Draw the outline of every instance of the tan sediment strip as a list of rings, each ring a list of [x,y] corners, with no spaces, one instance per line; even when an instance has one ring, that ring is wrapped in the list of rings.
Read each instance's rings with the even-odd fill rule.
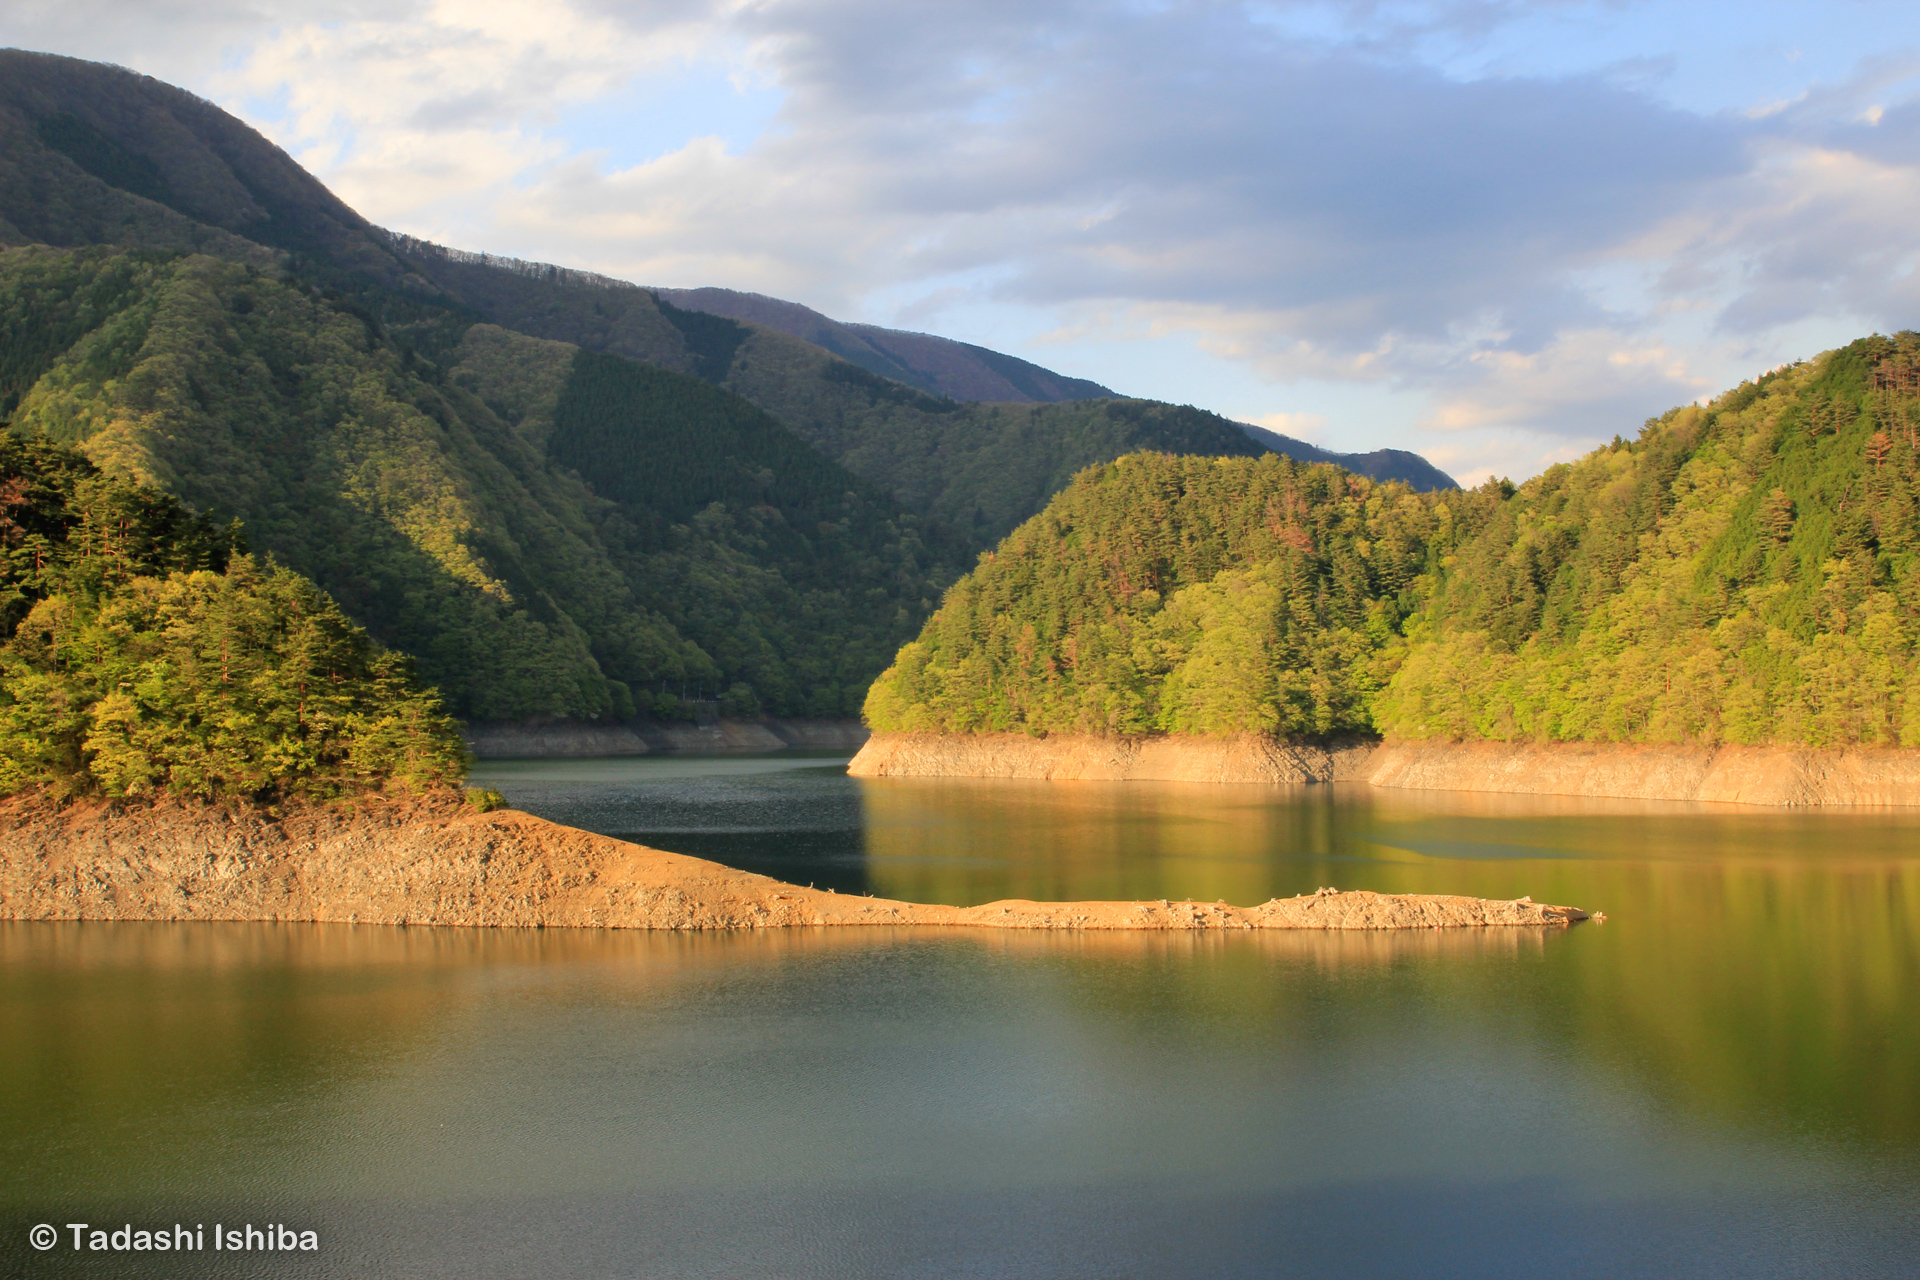
[[[972,777],[1074,781],[1154,781],[1283,784],[1365,779],[1377,742],[1357,739],[1345,744],[1292,743],[1254,734],[1217,738],[1177,736],[1106,738],[1083,735],[1053,735],[1043,739],[1016,733],[951,734],[904,733],[872,735],[848,766],[850,775],[878,777]]]
[[[1041,902],[1011,900],[964,908],[835,894],[573,829],[518,812],[473,813],[453,798],[363,804],[357,810],[310,809],[281,818],[173,803],[137,808],[75,806],[58,810],[21,800],[0,803],[0,918],[22,920],[199,920],[694,930],[835,926],[937,925],[1040,930],[1426,929],[1495,926],[1564,926],[1587,917],[1575,908],[1453,896],[1326,892],[1248,907],[1187,901]]]
[[[874,735],[853,759],[848,773],[868,777],[975,777],[1065,780],[1139,780],[1268,784],[1365,781],[1379,787],[1453,791],[1750,804],[1782,807],[1920,804],[1920,750],[1908,748],[1835,748],[1665,744],[1358,741],[1333,746],[1287,742],[1251,735],[1223,738],[1177,736],[1119,739],[1058,735],[902,733]]]
[[[1395,742],[1377,748],[1364,775],[1375,785],[1402,788],[1691,801],[1791,807],[1920,805],[1920,750],[1896,748],[1815,748],[1772,746],[1569,743],[1546,744]]]

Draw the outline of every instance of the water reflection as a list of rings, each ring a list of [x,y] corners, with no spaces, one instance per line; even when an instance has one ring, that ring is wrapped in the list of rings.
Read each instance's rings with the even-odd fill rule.
[[[1517,1003],[1569,1052],[1591,1055],[1685,1113],[1903,1149],[1920,1148],[1920,811],[1789,811],[1736,806],[1386,790],[1358,784],[1296,788],[957,779],[849,779],[837,768],[774,759],[730,776],[718,761],[693,785],[647,774],[663,762],[624,763],[627,777],[515,797],[534,811],[805,882],[911,900],[968,904],[1000,898],[1187,898],[1248,903],[1331,886],[1535,898],[1607,911],[1609,921],[1538,957],[1544,972],[1524,984],[1492,983],[1479,970],[1461,970],[1470,997]]]
[[[800,930],[741,936],[234,925],[0,925],[0,1191],[12,1216],[0,1258],[38,1275],[95,1274],[69,1258],[20,1254],[25,1224],[179,1211],[315,1218],[339,1245],[328,1258],[127,1273],[323,1275],[1535,1275],[1595,1276],[1901,1274],[1920,1251],[1920,813],[1818,813],[1391,791],[849,779],[832,763],[729,760],[500,766],[482,780],[546,816],[799,879],[920,900],[968,903],[999,897],[1189,897],[1251,903],[1320,886],[1538,897],[1607,910],[1607,924],[1549,931],[1219,935]]]
[[[322,1259],[196,1259],[189,1270],[142,1258],[115,1274],[432,1275],[1534,1275],[1548,1256],[1557,1275],[1697,1275],[1738,1254],[1743,1275],[1892,1274],[1914,1245],[1915,1172],[1892,1151],[1678,1106],[1630,1056],[1649,1042],[1644,1027],[1594,1016],[1577,980],[1610,930],[1228,935],[1033,934],[922,930],[800,930],[741,936],[309,926],[0,925],[0,1034],[7,1044],[0,1168],[10,1220],[268,1219],[318,1224],[333,1251]],[[33,1259],[35,1275],[100,1274],[68,1256]],[[1744,1034],[1717,1023],[1700,1034],[1726,1041]]]

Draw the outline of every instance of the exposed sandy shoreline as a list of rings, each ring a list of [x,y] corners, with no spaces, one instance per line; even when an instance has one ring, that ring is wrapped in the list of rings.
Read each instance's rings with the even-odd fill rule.
[[[1378,786],[1440,790],[1722,802],[1783,806],[1920,804],[1920,750],[1877,748],[1833,750],[1781,747],[1405,742],[1354,742],[1325,746],[1279,742],[1261,737],[1108,739],[1080,736],[880,734],[869,739],[848,768],[856,776],[930,777],[934,776],[1281,783],[1363,780]]]
[[[665,929],[749,929],[837,925],[922,925],[1095,930],[1418,929],[1499,925],[1564,926],[1587,917],[1574,907],[1449,896],[1327,892],[1252,906],[1189,902],[998,902],[966,908],[917,904],[819,891],[558,825],[517,811],[473,812],[452,795],[425,800],[365,803],[355,812],[313,808],[274,822],[261,815],[169,803],[148,807],[75,806],[59,811],[20,798],[0,803],[0,918],[22,920],[198,920]]]

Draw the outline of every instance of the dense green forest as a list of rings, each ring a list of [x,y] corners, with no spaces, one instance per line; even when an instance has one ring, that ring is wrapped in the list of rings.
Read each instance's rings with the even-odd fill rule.
[[[472,325],[443,365],[424,358],[346,300],[272,271],[198,255],[29,248],[0,252],[0,336],[9,354],[0,391],[15,433],[77,444],[104,468],[245,521],[257,546],[314,579],[381,641],[411,654],[463,717],[629,716],[655,702],[669,712],[686,691],[731,692],[736,709],[841,715],[857,708],[867,682],[925,615],[947,577],[908,515],[750,405],[695,378]]]
[[[406,658],[373,645],[310,580],[246,553],[237,526],[221,527],[168,496],[103,474],[74,449],[0,438],[0,795],[40,786],[57,797],[176,795],[273,801],[456,782],[465,771],[464,747],[436,693],[418,682]]]
[[[1438,571],[1470,513],[1481,518],[1500,498],[1489,492],[1436,496],[1271,454],[1255,459],[1213,459],[1142,453],[1088,470],[949,591],[938,613],[875,685],[866,705],[867,719],[878,730],[909,730],[1324,735],[1372,729],[1371,705],[1404,655],[1406,621],[1425,607]]]
[[[950,591],[939,612],[874,687],[866,711],[876,729],[1327,734],[1362,730],[1409,738],[1920,745],[1920,335],[1870,338],[1648,422],[1640,432],[1525,483],[1430,495],[1277,459],[1216,462],[1142,454],[1088,471]]]
[[[1920,334],[1866,339],[1743,385],[1704,408],[1686,406],[1647,424],[1635,442],[1619,442],[1522,485],[1459,550],[1430,613],[1408,632],[1417,644],[1376,710],[1380,729],[1393,735],[1514,739],[1920,745],[1920,427]]]
[[[193,95],[119,68],[15,50],[0,52],[0,407],[14,436],[73,443],[106,470],[245,523],[254,546],[315,581],[380,642],[411,654],[461,717],[688,715],[685,696],[716,697],[730,713],[851,714],[897,648],[917,632],[947,583],[1086,466],[1140,449],[1253,457],[1263,452],[1236,423],[1192,409],[1116,398],[1060,404],[965,405],[879,375],[786,332],[673,305],[651,291],[577,272],[439,249],[372,227],[255,131]]]

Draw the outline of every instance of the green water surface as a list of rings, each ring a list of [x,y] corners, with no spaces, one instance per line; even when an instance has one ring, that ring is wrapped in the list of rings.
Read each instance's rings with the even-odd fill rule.
[[[1533,897],[1606,912],[1606,921],[1563,930],[1251,935],[1003,934],[958,930],[796,930],[757,936],[260,925],[4,924],[0,941],[0,1274],[527,1276],[1906,1276],[1920,1262],[1920,812],[1799,811],[1327,788],[848,779],[833,758],[493,763],[474,779],[552,818],[851,892],[964,904],[1001,897],[1261,899],[1326,887]],[[92,1255],[25,1244],[34,1223],[174,1223],[284,1221],[320,1233],[314,1254]]]

